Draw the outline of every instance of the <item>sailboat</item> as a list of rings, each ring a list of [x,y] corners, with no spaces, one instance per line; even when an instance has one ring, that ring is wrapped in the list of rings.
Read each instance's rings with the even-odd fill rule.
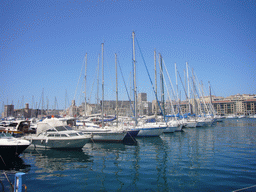
[[[111,126],[105,126],[104,119],[104,64],[103,59],[104,49],[104,45],[102,42],[102,103],[101,108],[102,106],[101,113],[101,123],[100,125],[88,124],[84,123],[84,126],[79,126],[79,130],[83,132],[84,133],[91,133],[93,136],[92,141],[95,142],[122,142],[125,137],[128,131],[117,129]],[[86,106],[85,108],[85,117],[86,115]],[[86,99],[85,101],[85,107],[86,105]]]
[[[140,131],[139,132],[137,136],[138,137],[149,137],[160,136],[163,132],[165,128],[166,130],[167,125],[162,126],[162,124],[156,123],[146,123],[142,121],[138,123],[137,104],[137,94],[136,75],[136,69],[135,50],[135,33],[133,30],[132,34],[133,44],[133,70],[134,82],[133,80],[134,86],[134,119],[135,123],[134,128]]]

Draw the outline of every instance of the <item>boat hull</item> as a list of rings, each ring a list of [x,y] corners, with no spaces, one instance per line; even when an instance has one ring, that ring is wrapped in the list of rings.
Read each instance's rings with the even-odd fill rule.
[[[0,148],[0,156],[5,159],[7,158],[11,158],[19,156],[29,145],[11,145],[13,146],[7,145],[1,145]]]
[[[140,130],[137,136],[138,137],[155,137],[159,136],[163,133],[164,129],[167,129],[165,128],[137,128]]]
[[[182,127],[183,129],[183,124],[180,124],[175,131],[176,132],[182,132],[183,131]]]
[[[171,133],[175,132],[178,127],[168,127],[162,132],[167,133]]]
[[[131,130],[127,131],[127,135],[126,133],[125,139],[134,138],[138,135],[139,131],[140,130]]]
[[[81,148],[87,143],[90,141],[90,138],[79,138],[73,139],[75,138],[61,139],[56,139],[46,138],[48,139],[42,138],[33,138],[35,139],[31,139],[32,145],[36,148],[43,148],[60,149],[68,149],[77,148]]]
[[[93,138],[92,137],[92,142],[122,142],[124,139],[127,133],[128,132],[92,132]]]
[[[197,126],[197,122],[195,121],[191,121],[189,122],[189,121],[184,123],[186,124],[185,127],[188,128],[195,128]]]

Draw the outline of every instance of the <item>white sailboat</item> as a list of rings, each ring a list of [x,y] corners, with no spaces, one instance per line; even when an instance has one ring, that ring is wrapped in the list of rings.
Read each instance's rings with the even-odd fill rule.
[[[151,137],[160,136],[166,128],[167,127],[166,125],[162,126],[162,125],[157,123],[153,124],[149,124],[144,122],[138,123],[137,104],[137,94],[136,75],[136,69],[135,50],[135,33],[133,30],[132,34],[133,44],[133,64],[134,86],[133,84],[134,90],[134,109],[135,129],[139,130],[137,137]]]
[[[103,116],[104,112],[104,61],[104,45],[102,42],[102,103],[101,108],[102,106],[101,113],[101,126],[92,124],[84,123],[84,126],[79,126],[79,130],[83,132],[84,133],[91,133],[93,136],[92,141],[95,142],[122,142],[125,137],[128,131],[117,129],[115,127],[105,126],[104,115]],[[86,110],[85,112],[85,117],[86,115]],[[85,100],[85,104],[86,106],[86,102]]]

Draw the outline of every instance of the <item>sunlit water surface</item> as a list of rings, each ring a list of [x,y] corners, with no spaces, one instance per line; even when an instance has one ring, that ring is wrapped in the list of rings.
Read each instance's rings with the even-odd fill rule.
[[[11,181],[14,181],[14,172],[21,171],[26,173],[22,178],[24,183],[27,187],[27,191],[45,191],[49,192],[64,191],[173,191],[231,191],[246,187],[256,185],[256,119],[227,119],[212,127],[194,128],[185,128],[184,132],[180,132],[165,134],[160,137],[152,138],[137,138],[137,144],[128,144],[92,143],[86,144],[82,151],[36,150],[32,148],[27,149],[20,157],[22,157],[9,164],[9,170],[5,170]],[[4,184],[6,191],[10,190],[10,186],[2,173],[0,179]]]

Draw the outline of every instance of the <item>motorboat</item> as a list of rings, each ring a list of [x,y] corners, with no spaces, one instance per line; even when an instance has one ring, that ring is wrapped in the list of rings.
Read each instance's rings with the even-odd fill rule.
[[[11,135],[11,133],[0,132],[0,156],[5,159],[7,158],[11,158],[19,156],[31,143],[31,142],[20,138],[16,138]],[[0,161],[1,163],[1,159]]]
[[[8,133],[6,132],[13,134],[15,136],[20,136],[24,134],[25,133],[35,133],[35,130],[30,129],[30,121],[26,120],[15,120],[17,121],[12,121],[7,124],[3,126],[0,126],[0,132]]]
[[[32,146],[37,147],[45,148],[66,149],[81,148],[87,143],[91,140],[92,136],[91,134],[85,134],[80,131],[75,130],[69,126],[64,124],[56,118],[52,118],[50,119],[46,119],[41,122],[40,121],[37,125],[37,129],[36,134],[31,134],[23,137],[26,139],[31,141],[32,145]]]

